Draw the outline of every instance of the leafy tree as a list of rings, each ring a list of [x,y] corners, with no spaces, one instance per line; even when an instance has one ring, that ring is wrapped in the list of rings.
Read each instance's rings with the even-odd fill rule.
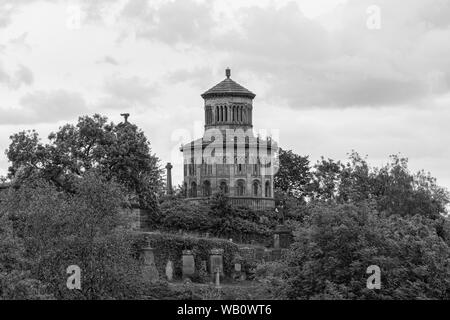
[[[156,196],[162,185],[161,175],[162,171],[159,166],[159,159],[151,153],[150,144],[142,131],[137,126],[130,123],[121,123],[117,125],[113,123],[107,123],[107,118],[99,115],[80,117],[76,125],[68,124],[60,128],[58,132],[49,134],[49,143],[43,145],[36,131],[23,131],[11,136],[11,143],[6,153],[11,164],[8,177],[19,184],[31,176],[41,177],[66,191],[73,191],[74,181],[93,168],[97,169],[105,177],[110,180],[114,179],[127,188],[129,198],[139,203],[141,207],[155,210],[157,206],[157,200]]]
[[[61,192],[52,184],[45,180],[34,180],[27,184],[10,191],[0,210],[4,214],[8,214],[15,234],[22,240],[26,259],[32,262],[31,273],[33,277],[48,285],[49,290],[59,299],[114,299],[137,298],[141,296],[147,284],[142,280],[137,253],[133,257],[134,247],[134,240],[125,211],[127,200],[122,186],[107,179],[97,172],[91,170],[84,173],[83,177],[73,181],[73,193]],[[82,271],[82,290],[69,291],[66,287],[66,268],[71,265],[78,265]]]
[[[360,204],[317,204],[312,207],[310,217],[296,232],[296,240],[287,259],[286,286],[286,296],[291,299],[448,299],[450,294],[450,249],[447,235],[443,238],[438,230],[444,224],[448,233],[449,221],[443,218],[438,222],[419,215],[402,217],[398,215],[387,216],[379,213],[373,208],[361,202]],[[367,277],[366,270],[369,265],[378,265],[381,269],[381,290],[371,290],[366,287]]]
[[[327,201],[334,200],[338,197],[339,189],[339,184],[341,176],[342,170],[342,166],[341,162],[330,159],[326,159],[322,157],[320,161],[314,166],[313,179],[310,185],[310,190],[314,199]]]
[[[308,194],[308,187],[311,177],[308,157],[304,157],[296,154],[291,150],[284,150],[280,148],[279,151],[279,168],[274,178],[274,187],[289,197],[294,197],[297,199],[304,199]]]
[[[312,175],[313,179],[310,188],[312,195],[312,199],[320,201],[334,201],[338,203],[357,203],[363,201],[371,201],[376,203],[378,211],[390,214],[408,215],[412,216],[418,214],[435,219],[446,213],[446,207],[450,200],[449,193],[443,188],[437,185],[436,180],[428,173],[421,171],[415,174],[411,173],[408,168],[408,160],[395,155],[390,157],[391,161],[381,168],[371,168],[365,159],[355,152],[351,152],[348,162],[343,162],[323,159],[315,165]]]
[[[447,190],[437,185],[436,179],[424,171],[420,171],[415,174],[410,173],[408,166],[408,159],[396,156],[391,156],[391,162],[373,173],[373,195],[377,198],[378,210],[387,212],[388,214],[411,215],[419,214],[431,218],[436,219],[447,212],[446,208],[450,199],[449,194]]]
[[[0,300],[5,299],[9,300],[14,299],[51,299],[52,295],[46,293],[46,287],[42,282],[32,277],[30,273],[31,264],[26,258],[22,241],[14,235],[12,224],[6,212],[0,210]]]

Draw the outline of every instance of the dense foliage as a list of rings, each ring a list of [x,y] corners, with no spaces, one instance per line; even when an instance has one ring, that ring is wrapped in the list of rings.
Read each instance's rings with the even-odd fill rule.
[[[303,199],[309,201],[317,201],[343,203],[357,203],[363,201],[373,201],[378,211],[388,214],[408,215],[412,216],[418,214],[434,219],[439,218],[442,214],[446,214],[446,207],[449,203],[450,199],[448,191],[437,185],[436,180],[428,173],[421,171],[414,174],[408,168],[408,159],[397,156],[391,156],[390,162],[380,168],[371,168],[365,159],[355,152],[351,152],[347,162],[322,159],[309,169],[309,173],[300,175],[297,182],[290,181],[289,185],[302,185],[301,190],[307,190],[303,193]],[[297,196],[290,196],[294,192],[287,189],[285,180],[296,179],[294,175],[286,177],[282,175],[275,179],[275,189],[284,194],[283,205],[288,207],[291,212],[304,204],[291,199]],[[285,152],[285,156],[280,158],[280,167],[286,166],[303,167],[306,159],[295,155],[289,152]]]
[[[59,192],[56,187],[44,180],[36,180],[33,184],[10,190],[2,202],[0,216],[11,224],[17,241],[12,242],[23,245],[23,250],[19,252],[22,258],[30,262],[27,270],[33,277],[46,285],[49,292],[56,298],[98,299],[111,298],[128,298],[137,297],[145,285],[140,273],[139,264],[132,252],[134,239],[128,226],[127,219],[122,209],[126,203],[126,197],[118,184],[107,181],[99,175],[87,172],[84,177],[74,183],[74,193]],[[66,286],[67,275],[66,268],[71,265],[78,265],[82,271],[82,290],[69,291]],[[2,241],[2,251],[7,249],[6,243]]]
[[[371,168],[365,159],[354,151],[347,162],[322,159],[310,169],[310,180],[305,180],[303,174],[298,181],[307,192],[302,193],[306,202],[298,201],[298,196],[287,188],[285,183],[275,180],[278,193],[282,195],[282,209],[287,223],[296,228],[295,241],[288,256],[280,268],[283,272],[276,273],[269,284],[273,292],[290,299],[448,299],[450,294],[450,221],[446,218],[449,201],[449,192],[436,184],[436,180],[427,173],[421,171],[414,174],[409,171],[407,159],[392,155],[390,162],[380,168]],[[382,283],[380,290],[366,288],[367,277],[366,268],[372,265],[380,266]],[[301,167],[306,160],[287,151],[284,158],[280,158],[280,166]],[[294,179],[294,174],[286,178],[282,174],[279,179]],[[290,186],[295,186],[296,182],[290,182]]]
[[[272,245],[273,229],[282,222],[295,230],[295,240],[288,253],[279,261],[261,264],[256,271],[258,297],[298,299],[450,299],[450,224],[448,217],[449,194],[429,173],[409,171],[407,159],[395,155],[381,168],[373,168],[356,151],[350,154],[347,162],[323,158],[311,167],[308,158],[280,148],[280,169],[275,178],[276,210],[259,211],[232,207],[226,194],[218,193],[208,200],[189,201],[177,196],[158,197],[162,184],[159,163],[142,131],[130,123],[108,124],[106,118],[96,115],[80,118],[77,124],[64,126],[56,133],[50,134],[48,143],[42,143],[35,131],[22,132],[12,136],[7,154],[11,164],[8,177],[12,187],[0,194],[0,299],[58,299],[199,298],[188,284],[174,291],[165,282],[149,283],[142,275],[139,248],[147,244],[155,248],[155,262],[160,275],[164,276],[167,261],[172,260],[176,279],[181,277],[182,250],[193,249],[198,273],[194,281],[202,282],[209,276],[198,268],[208,259],[211,248],[224,248],[224,270],[229,275],[238,254],[238,244],[255,242]],[[131,230],[128,212],[133,203],[152,212],[149,220],[151,232],[138,235]],[[82,290],[68,290],[66,267],[77,264],[82,269]],[[381,268],[381,289],[367,289],[367,270],[372,264]],[[213,297],[206,287],[200,297]],[[244,290],[238,296],[247,296],[248,291]]]
[[[318,204],[310,207],[310,215],[296,231],[296,240],[286,262],[286,297],[292,299],[450,299],[450,222],[443,218],[433,220],[420,215],[410,216],[388,215],[378,213],[375,208],[363,203],[358,204]],[[381,268],[381,290],[373,290],[366,287],[367,277],[366,268],[374,264]]]
[[[11,136],[11,143],[6,153],[11,164],[9,168],[9,177],[14,183],[19,185],[31,177],[43,178],[63,190],[72,191],[76,179],[82,176],[91,169],[96,169],[108,180],[112,179],[124,186],[130,199],[137,202],[141,207],[155,211],[157,207],[157,194],[160,190],[162,184],[158,158],[151,153],[150,144],[142,131],[137,126],[127,122],[118,124],[108,123],[107,118],[99,115],[80,117],[76,125],[66,124],[56,132],[49,135],[47,144],[42,143],[37,132],[33,131],[23,131]]]
[[[277,215],[272,211],[266,211],[256,212],[248,208],[232,208],[227,197],[221,193],[216,193],[209,202],[201,201],[195,202],[177,198],[173,199],[168,199],[161,204],[160,209],[161,209],[160,220],[152,227],[155,229],[175,232],[180,231],[201,234],[209,233],[212,236],[228,239],[232,239],[236,242],[245,243],[249,243],[253,240],[262,243],[270,244],[272,232],[278,221]]]

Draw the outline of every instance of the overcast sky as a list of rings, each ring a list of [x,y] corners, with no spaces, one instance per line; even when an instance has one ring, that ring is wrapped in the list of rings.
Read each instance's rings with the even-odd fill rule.
[[[380,165],[386,162],[389,155],[399,153],[409,158],[412,170],[425,169],[437,177],[439,184],[450,187],[449,159],[450,155],[450,0],[377,0],[217,1],[176,0],[172,1],[118,0],[46,0],[0,0],[0,174],[5,174],[8,164],[3,151],[8,147],[10,134],[26,129],[36,129],[43,138],[63,124],[76,121],[79,115],[99,113],[118,123],[122,111],[131,113],[130,121],[140,125],[151,142],[153,150],[163,162],[174,161],[174,182],[181,183],[182,175],[178,148],[183,141],[202,136],[203,104],[200,94],[225,78],[224,68],[231,67],[232,79],[255,93],[253,118],[255,130],[263,129],[279,133],[279,146],[310,157],[313,163],[322,156],[343,160],[352,149],[369,156],[370,164]]]

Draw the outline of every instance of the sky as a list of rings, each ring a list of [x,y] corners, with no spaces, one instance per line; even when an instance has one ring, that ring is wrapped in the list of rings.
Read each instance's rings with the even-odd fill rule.
[[[450,132],[450,0],[299,0],[295,1],[239,0],[171,0],[0,0],[0,175],[7,173],[8,162],[3,150],[7,150],[10,135],[23,130],[36,129],[44,141],[49,133],[68,123],[75,123],[79,116],[100,113],[116,123],[121,121],[120,113],[130,112],[130,120],[144,130],[162,164],[173,162],[173,182],[181,184],[182,176],[180,144],[202,136],[204,113],[201,94],[225,78],[225,68],[231,68],[231,78],[256,94],[253,106],[253,122],[255,131],[274,133],[281,147],[309,157],[314,164],[321,156],[343,161],[352,150],[368,156],[369,163],[378,166],[385,164],[393,153],[408,157],[412,171],[425,170],[437,178],[438,183],[450,189],[450,172],[448,168]]]

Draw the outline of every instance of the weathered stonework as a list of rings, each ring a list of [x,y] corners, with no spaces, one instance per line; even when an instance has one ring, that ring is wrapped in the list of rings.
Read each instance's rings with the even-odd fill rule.
[[[246,206],[256,210],[262,210],[275,207],[273,188],[273,177],[276,170],[275,154],[278,148],[276,142],[270,139],[261,139],[253,135],[253,104],[254,94],[230,79],[231,73],[227,68],[227,78],[217,85],[203,94],[205,113],[205,133],[203,137],[181,147],[184,159],[184,190],[186,198],[191,199],[208,198],[214,193],[221,190],[229,196],[232,206]]]

